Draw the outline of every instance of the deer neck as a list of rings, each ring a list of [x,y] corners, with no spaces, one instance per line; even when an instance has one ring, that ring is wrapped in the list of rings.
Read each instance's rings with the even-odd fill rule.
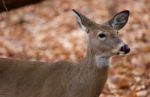
[[[88,48],[87,51],[85,59],[85,63],[84,61],[85,65],[86,66],[91,68],[92,67],[97,69],[100,70],[107,72],[107,70],[109,66],[111,59],[111,57],[109,56],[101,56],[100,54],[96,54],[92,49]]]

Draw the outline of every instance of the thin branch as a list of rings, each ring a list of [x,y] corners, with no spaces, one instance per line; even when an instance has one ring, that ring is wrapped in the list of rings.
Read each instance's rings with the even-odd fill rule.
[[[3,7],[4,7],[7,12],[8,12],[8,9],[4,0],[2,0]]]

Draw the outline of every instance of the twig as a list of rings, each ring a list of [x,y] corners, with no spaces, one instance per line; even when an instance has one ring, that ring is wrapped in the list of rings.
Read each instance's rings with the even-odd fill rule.
[[[7,12],[8,12],[8,9],[4,0],[2,0],[3,7],[4,7]]]

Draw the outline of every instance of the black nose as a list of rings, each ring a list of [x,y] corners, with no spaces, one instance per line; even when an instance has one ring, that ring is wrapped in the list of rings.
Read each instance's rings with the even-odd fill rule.
[[[129,49],[128,45],[125,45],[121,47],[120,50],[121,51],[125,53],[126,54],[130,52],[130,47]]]

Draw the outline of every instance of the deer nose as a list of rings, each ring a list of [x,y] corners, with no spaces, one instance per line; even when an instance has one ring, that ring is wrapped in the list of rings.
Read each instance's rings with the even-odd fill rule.
[[[128,45],[124,44],[126,45],[123,45],[120,49],[120,51],[124,52],[126,54],[130,52],[130,47],[129,49]]]

